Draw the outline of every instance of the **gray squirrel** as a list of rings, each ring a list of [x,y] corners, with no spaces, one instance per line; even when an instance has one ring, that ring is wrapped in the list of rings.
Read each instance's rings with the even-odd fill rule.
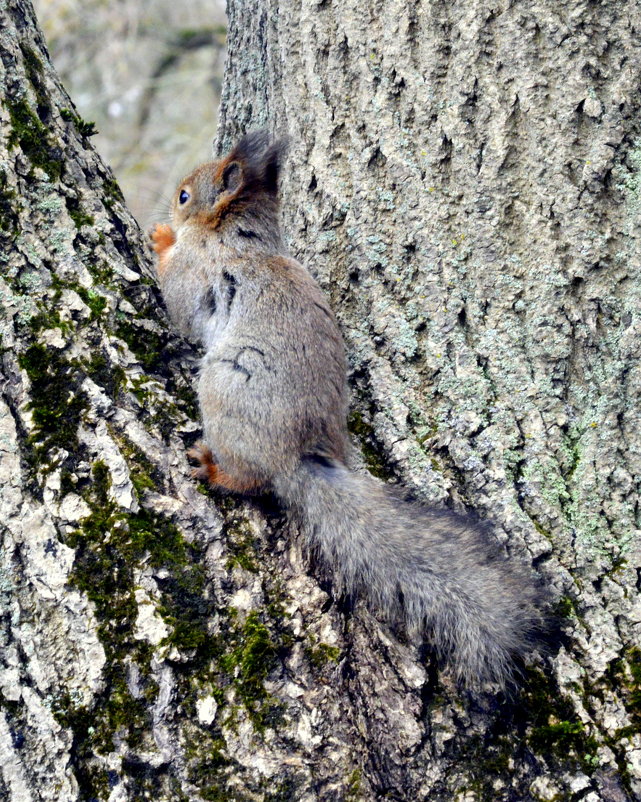
[[[440,656],[447,659],[457,679],[471,688],[489,680],[504,686],[512,681],[515,660],[528,650],[540,620],[538,589],[529,575],[493,554],[482,524],[446,509],[432,509],[400,499],[392,489],[368,474],[350,471],[345,464],[348,450],[346,362],[343,341],[334,315],[316,282],[304,267],[286,254],[278,222],[278,176],[285,145],[261,131],[245,135],[225,158],[199,166],[177,188],[172,207],[172,226],[158,224],[152,233],[159,281],[169,314],[182,333],[205,344],[197,389],[206,441],[188,452],[200,463],[194,475],[227,490],[242,493],[274,492],[298,523],[308,546],[331,571],[336,592],[366,596],[374,607],[394,619],[402,618],[410,632],[425,632]]]

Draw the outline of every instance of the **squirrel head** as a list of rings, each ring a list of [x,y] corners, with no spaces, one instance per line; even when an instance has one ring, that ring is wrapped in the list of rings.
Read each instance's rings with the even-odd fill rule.
[[[247,216],[257,216],[261,219],[272,213],[276,216],[278,209],[278,178],[280,166],[287,144],[284,138],[270,142],[268,133],[263,130],[249,133],[238,142],[231,152],[218,161],[206,163],[195,169],[178,187],[174,196],[172,218],[177,227],[189,221],[215,229],[223,226],[227,220]]]

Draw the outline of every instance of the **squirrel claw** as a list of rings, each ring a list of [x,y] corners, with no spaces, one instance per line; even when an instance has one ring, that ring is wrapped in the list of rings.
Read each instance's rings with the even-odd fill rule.
[[[216,466],[211,449],[202,442],[197,442],[194,446],[187,451],[188,458],[200,463],[200,465],[192,469],[191,474],[192,478],[207,482],[214,483],[214,476],[216,472]]]
[[[209,482],[209,472],[205,466],[201,466],[196,468],[192,468],[190,474],[191,478],[205,482]]]
[[[200,441],[187,451],[187,456],[191,459],[199,462],[202,464],[214,464],[213,455],[211,449],[206,444]]]
[[[192,478],[200,480],[217,488],[240,493],[252,492],[261,486],[260,482],[239,480],[225,473],[216,463],[211,449],[204,443],[200,441],[187,451],[187,455],[190,459],[200,462],[200,465],[192,469],[191,474]]]

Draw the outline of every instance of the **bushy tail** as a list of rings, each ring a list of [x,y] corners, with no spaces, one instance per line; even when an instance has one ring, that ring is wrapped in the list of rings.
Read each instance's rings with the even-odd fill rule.
[[[447,658],[458,678],[471,687],[488,680],[504,685],[512,678],[513,658],[526,652],[541,616],[537,608],[537,591],[531,577],[499,558],[493,558],[481,525],[447,510],[426,508],[397,498],[386,486],[368,475],[352,473],[341,463],[304,459],[295,473],[277,481],[274,490],[299,519],[310,547],[331,570],[337,591],[366,595],[374,605],[389,614],[403,616],[410,630],[424,629],[441,655]]]

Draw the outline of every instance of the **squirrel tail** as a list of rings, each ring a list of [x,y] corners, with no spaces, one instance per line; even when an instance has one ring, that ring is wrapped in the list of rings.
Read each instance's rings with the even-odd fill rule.
[[[425,631],[441,656],[448,660],[457,678],[470,688],[490,680],[505,687],[513,678],[515,657],[522,656],[534,642],[534,633],[540,625],[539,593],[530,575],[493,554],[480,523],[445,509],[431,509],[397,498],[391,489],[370,476],[349,471],[342,463],[311,456],[302,460],[294,473],[277,480],[273,489],[299,521],[310,549],[331,571],[337,592],[367,596],[371,604],[395,618],[404,618],[408,631]]]

